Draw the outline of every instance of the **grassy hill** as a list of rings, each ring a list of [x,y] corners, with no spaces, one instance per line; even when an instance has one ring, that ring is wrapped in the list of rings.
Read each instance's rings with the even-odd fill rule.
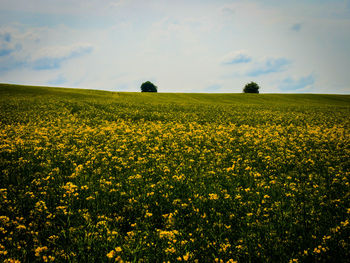
[[[146,93],[124,92],[114,92],[95,90],[45,87],[28,86],[5,84],[0,84],[0,94],[4,96],[9,96],[13,95],[20,96],[27,95],[36,96],[40,95],[51,96],[60,96],[76,98],[88,98],[94,97],[103,100],[128,101],[154,103],[171,104],[175,103],[186,104],[192,103],[211,104],[266,104],[273,105],[278,104],[307,105],[317,105],[350,106],[350,95],[309,94],[234,94],[236,93],[222,94],[194,93]]]
[[[282,94],[222,94],[136,93],[40,87],[0,84],[0,262],[43,262],[181,262],[347,262],[350,257],[350,95]]]
[[[170,121],[185,122],[194,121],[202,123],[207,122],[219,122],[254,125],[264,123],[276,124],[281,123],[292,123],[297,124],[315,121],[322,122],[322,118],[316,118],[318,114],[342,123],[343,111],[348,112],[350,105],[350,95],[287,94],[215,94],[183,93],[150,93],[114,92],[95,90],[41,87],[0,84],[1,105],[2,109],[0,114],[7,114],[3,121],[9,118],[24,121],[27,115],[7,112],[17,107],[20,112],[30,112],[31,116],[36,116],[42,113],[36,109],[40,107],[54,107],[55,115],[70,113],[87,121],[95,119],[112,121],[120,118],[130,120],[137,120]]]

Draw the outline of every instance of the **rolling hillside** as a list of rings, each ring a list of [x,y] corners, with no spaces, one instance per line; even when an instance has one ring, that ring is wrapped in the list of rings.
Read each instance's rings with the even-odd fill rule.
[[[225,94],[135,93],[11,85],[0,84],[0,261],[5,262],[274,262],[348,262],[350,256],[350,95],[278,94]]]
[[[63,88],[42,87],[5,84],[0,84],[0,94],[3,96],[12,96],[10,95],[23,96],[27,95],[36,96],[40,95],[51,96],[63,96],[75,98],[96,98],[105,100],[128,101],[153,103],[158,104],[172,103],[186,104],[190,103],[229,104],[237,105],[242,104],[264,104],[273,105],[277,104],[308,105],[315,105],[350,106],[350,95],[309,94],[239,94],[235,93],[223,94],[197,93],[145,93],[123,92],[114,92],[94,90]]]

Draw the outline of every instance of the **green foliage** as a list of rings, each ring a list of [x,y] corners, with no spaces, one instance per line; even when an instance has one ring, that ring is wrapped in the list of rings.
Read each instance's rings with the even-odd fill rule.
[[[51,262],[111,262],[124,260],[130,262],[175,262],[179,261],[204,262],[347,262],[350,255],[350,175],[349,170],[350,96],[332,95],[272,95],[246,96],[242,94],[176,94],[120,93],[86,90],[0,85],[0,262]]]
[[[152,82],[148,81],[143,83],[142,82],[141,88],[141,92],[157,92],[157,88]]]
[[[259,88],[260,88],[258,84],[254,82],[249,82],[251,83],[246,84],[243,90],[244,93],[259,93]]]

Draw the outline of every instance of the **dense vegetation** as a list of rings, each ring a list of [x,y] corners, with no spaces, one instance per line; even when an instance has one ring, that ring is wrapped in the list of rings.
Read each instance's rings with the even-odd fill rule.
[[[145,262],[181,261],[202,262],[346,262],[350,257],[350,168],[350,118],[350,96],[330,95],[200,94],[127,93],[4,85],[0,86],[0,261],[9,262],[110,262],[114,261]]]
[[[142,93],[143,92],[157,92],[157,88],[152,82],[148,81],[147,81],[143,83],[142,84],[140,88]]]
[[[258,84],[254,82],[249,82],[251,83],[246,84],[243,90],[244,93],[259,93],[259,90],[260,88]]]

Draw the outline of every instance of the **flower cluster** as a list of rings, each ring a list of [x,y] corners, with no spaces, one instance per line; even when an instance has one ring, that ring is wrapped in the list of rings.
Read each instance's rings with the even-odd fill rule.
[[[107,96],[100,92],[84,91],[36,90],[32,88],[25,92],[18,90],[16,94],[0,96],[0,262],[177,262],[182,261],[203,262],[291,262],[346,261],[350,256],[350,161],[350,132],[349,105],[324,104],[277,103],[270,94],[265,104],[242,102],[233,98],[230,103],[206,102],[189,103],[175,100],[175,95],[161,94],[153,99],[149,94],[111,94]]]

